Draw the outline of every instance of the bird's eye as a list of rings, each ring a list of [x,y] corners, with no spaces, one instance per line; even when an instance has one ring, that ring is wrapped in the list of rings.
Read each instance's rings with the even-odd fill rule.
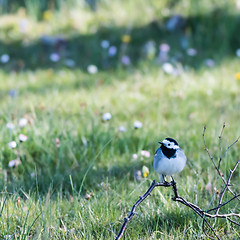
[[[167,145],[170,146],[170,144]]]

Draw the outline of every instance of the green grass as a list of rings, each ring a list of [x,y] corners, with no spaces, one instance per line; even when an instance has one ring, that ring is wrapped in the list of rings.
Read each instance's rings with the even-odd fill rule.
[[[5,15],[0,17],[0,55],[8,53],[11,61],[1,65],[0,74],[0,188],[0,239],[115,239],[124,218],[138,198],[148,189],[153,179],[159,179],[153,168],[153,155],[158,146],[157,142],[167,137],[175,138],[188,157],[187,167],[179,174],[175,176],[181,196],[207,210],[216,205],[218,198],[215,190],[210,194],[205,188],[209,181],[217,190],[221,190],[221,183],[207,154],[204,150],[202,135],[204,125],[207,125],[206,136],[207,144],[215,160],[239,136],[240,98],[240,81],[235,79],[235,75],[239,70],[239,59],[235,55],[236,49],[240,47],[237,31],[239,24],[233,0],[226,5],[225,1],[203,1],[197,4],[193,1],[151,1],[147,3],[143,1],[100,1],[95,12],[91,11],[85,3],[79,1],[74,7],[67,0],[64,6],[55,9],[49,8],[52,14],[49,20],[42,19],[41,10],[35,21],[28,9]],[[171,200],[171,189],[156,188],[148,199],[143,202],[137,210],[137,214],[128,225],[125,235],[127,239],[203,239],[202,222],[195,213]],[[186,50],[180,47],[183,33],[166,31],[165,24],[174,13],[181,13],[187,20],[186,36],[190,47],[196,48],[198,52],[197,56],[191,57],[186,54]],[[178,76],[167,75],[162,69],[162,64],[157,61],[158,45],[165,42],[171,46],[170,59],[180,72]],[[214,228],[221,239],[239,239],[239,228],[223,220],[212,221]],[[239,142],[230,149],[222,161],[221,170],[226,176],[239,158]],[[56,46],[43,45],[41,38],[44,35],[55,36],[64,35],[65,42],[60,50],[56,50]],[[100,44],[105,38],[118,48],[118,54],[111,59]],[[142,170],[142,166],[147,166],[151,173],[139,182],[134,179],[135,170]],[[151,40],[156,43],[156,55],[150,56],[145,54],[144,45]],[[19,30],[19,21],[23,18],[28,20],[27,32],[23,33]],[[54,63],[49,60],[49,54],[60,51],[60,62]],[[239,192],[239,169],[234,175],[232,180],[235,190]],[[232,202],[223,212],[235,211],[239,212],[240,205]],[[121,62],[122,55],[129,55],[132,63],[125,67]],[[88,74],[87,67],[91,63],[98,67],[97,74]],[[14,168],[8,167],[9,161],[20,158],[21,164]],[[215,59],[215,66],[211,68],[203,64],[206,58]],[[102,122],[102,114],[109,112],[113,115],[110,121]],[[24,117],[29,121],[23,129],[18,126],[19,119]],[[224,122],[226,123],[221,146],[218,137]],[[131,39],[130,43],[123,43],[120,38],[125,34],[129,34]],[[66,67],[65,59],[73,59],[76,64],[72,67]],[[20,143],[18,137],[20,133],[25,134],[28,138],[26,142]],[[14,139],[17,143],[17,149],[9,149],[8,143]],[[135,130],[133,125],[136,120],[143,122],[143,127]],[[141,150],[148,150],[151,154],[150,158],[141,157]],[[16,126],[12,132],[5,127],[10,122]],[[119,132],[119,126],[124,126],[127,132]],[[55,146],[57,137],[60,142],[60,147]],[[137,159],[131,158],[134,153],[139,154]],[[226,200],[231,198],[230,194],[226,194]],[[183,56],[178,58],[180,52]]]

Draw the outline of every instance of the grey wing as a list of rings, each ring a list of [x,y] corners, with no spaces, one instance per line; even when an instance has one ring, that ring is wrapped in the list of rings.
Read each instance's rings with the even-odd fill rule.
[[[157,166],[160,159],[162,159],[163,155],[161,148],[158,148],[155,153],[154,158],[154,164],[153,165],[156,170],[157,168]]]

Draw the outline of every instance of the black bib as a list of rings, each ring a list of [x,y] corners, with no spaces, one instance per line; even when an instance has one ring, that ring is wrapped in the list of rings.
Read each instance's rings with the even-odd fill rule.
[[[166,147],[163,145],[161,147],[163,153],[167,158],[171,158],[174,157],[175,153],[176,153],[176,149],[170,149]]]

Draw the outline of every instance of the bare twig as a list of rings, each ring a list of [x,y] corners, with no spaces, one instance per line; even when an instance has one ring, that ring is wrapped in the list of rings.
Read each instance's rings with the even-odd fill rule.
[[[223,176],[222,175],[219,170],[213,158],[213,157],[210,152],[208,148],[207,148],[205,136],[206,126],[205,124],[203,131],[203,135],[202,133],[203,137],[204,145],[205,149],[209,156],[209,157],[213,164],[215,168],[219,175],[219,176]]]
[[[172,187],[174,194],[172,198],[172,200],[180,203],[190,208],[201,217],[211,230],[217,239],[220,239],[213,228],[207,220],[206,217],[211,218],[226,218],[226,219],[232,216],[240,217],[240,214],[235,214],[235,213],[216,215],[218,214],[211,214],[207,212],[206,212],[198,206],[192,203],[187,201],[182,197],[178,195],[177,186],[176,187],[176,182],[173,181],[169,183],[167,182],[163,183],[159,183],[154,180],[153,181],[151,185],[144,195],[140,197],[138,201],[133,205],[131,212],[130,212],[128,217],[125,218],[121,228],[115,240],[119,240],[122,237],[127,225],[132,218],[136,213],[135,212],[137,206],[148,197],[155,187],[159,186],[166,187]]]
[[[218,206],[211,209],[207,211],[208,213],[212,211],[216,210],[224,206],[233,200],[239,197],[240,197],[240,194],[239,194],[235,196],[226,202],[222,204],[219,204]]]
[[[218,240],[220,240],[220,239],[212,227],[209,223],[204,216],[204,212],[201,208],[196,205],[195,205],[192,203],[188,202],[183,198],[179,196],[178,196],[176,184],[177,183],[173,182],[173,187],[174,195],[175,195],[172,199],[175,201],[179,202],[189,207],[195,212],[203,219],[203,223],[207,223],[207,224]],[[203,232],[207,235],[204,229],[203,228]],[[207,236],[211,238],[213,237]]]
[[[202,230],[207,237],[211,239],[215,239],[212,237],[208,234],[207,233],[205,229],[205,221],[203,221],[202,224]]]
[[[221,193],[219,200],[219,202],[218,206],[219,206],[217,210],[216,209],[216,214],[218,214],[220,209],[221,203],[223,199],[224,195],[226,191],[229,186],[230,182],[231,179],[233,174],[240,162],[240,160],[238,160],[233,169],[234,170],[230,170],[230,174],[227,181],[225,186],[222,192]],[[237,196],[234,197],[238,198]]]
[[[220,164],[223,158],[223,156],[224,158],[226,154],[229,149],[236,144],[239,140],[240,136],[230,145],[229,145],[222,155],[221,154],[219,158],[218,169],[220,169]],[[220,150],[221,152],[221,149]]]
[[[224,153],[220,155],[217,168],[215,162],[206,145],[205,135],[206,127],[205,125],[203,132],[203,138],[205,149],[207,152],[218,174],[221,178],[225,186],[221,192],[219,199],[218,206],[211,209],[207,211],[207,213],[212,212],[210,211],[217,210],[216,211],[215,215],[208,216],[211,217],[225,218],[228,220],[232,223],[237,225],[240,226],[240,224],[230,218],[232,216],[240,218],[240,213],[238,214],[234,213],[224,214],[219,214],[220,208],[224,206],[230,202],[235,199],[238,199],[240,202],[240,194],[236,194],[230,187],[230,181],[232,177],[233,174],[240,163],[240,160],[237,161],[233,169],[231,170],[230,168],[230,173],[227,180],[225,178],[220,169],[220,165],[222,160],[225,156],[229,149],[233,147],[239,140],[239,136],[233,143],[228,146]],[[223,204],[222,203],[224,196],[224,195],[228,189],[234,197],[227,201]],[[221,141],[224,129],[226,125],[224,122],[221,132],[219,136],[219,143],[220,153],[222,152],[221,145]],[[204,228],[204,221],[203,223],[203,230]]]
[[[219,138],[220,140],[222,138],[223,132],[226,126],[225,122],[224,122],[220,133]]]
[[[240,137],[237,138],[232,144],[228,146],[223,155],[221,156],[220,157],[218,165],[219,167],[217,167],[212,155],[211,154],[208,148],[207,147],[205,137],[206,126],[204,126],[203,133],[203,140],[205,149],[208,154],[208,155],[214,166],[218,174],[221,178],[224,184],[231,193],[234,196],[238,195],[237,194],[233,192],[233,191],[230,187],[228,183],[227,185],[227,181],[224,176],[220,170],[220,165],[221,160],[220,159],[224,157],[228,150],[232,147],[238,142]],[[237,198],[240,202],[240,198],[238,197]],[[225,124],[224,123],[223,128],[225,128]],[[223,129],[221,133],[221,134],[223,133]],[[221,136],[220,134],[221,138],[222,138],[222,134]]]
[[[240,135],[232,144],[228,146],[223,155],[223,157],[224,157],[228,150],[232,147],[239,141],[240,137]]]
[[[136,203],[133,206],[129,215],[125,218],[121,228],[115,240],[119,240],[123,235],[128,223],[133,217],[136,213],[135,211],[137,206],[140,204],[148,197],[155,187],[172,187],[174,195],[172,198],[173,201],[178,202],[190,208],[199,216],[203,219],[202,230],[210,239],[215,239],[208,235],[205,229],[205,223],[207,225],[217,239],[220,240],[219,236],[217,234],[208,220],[209,219],[223,218],[236,225],[240,227],[240,224],[231,218],[240,218],[240,213],[236,213],[232,212],[223,214],[219,214],[220,209],[224,206],[228,204],[235,199],[240,200],[240,194],[234,193],[230,186],[230,181],[233,175],[237,168],[240,164],[240,160],[237,161],[233,169],[231,171],[226,181],[224,174],[221,173],[220,168],[221,162],[226,153],[232,146],[238,142],[239,138],[232,143],[225,151],[223,155],[220,156],[218,162],[218,167],[216,164],[212,155],[207,147],[205,137],[206,126],[204,126],[203,135],[204,147],[218,174],[221,178],[224,184],[224,187],[219,198],[219,201],[217,206],[207,211],[204,210],[198,206],[184,199],[183,197],[179,196],[176,183],[174,180],[170,182],[159,183],[154,180],[149,188],[144,195],[140,197]],[[231,199],[223,203],[222,202],[225,194],[228,189],[233,196]],[[219,138],[219,143],[220,149],[221,147],[221,140],[223,132],[225,127],[225,123],[224,122]],[[216,210],[215,214],[209,213]]]
[[[219,137],[219,149],[220,155],[218,164],[218,168],[219,170],[222,159],[222,154],[221,156],[222,149],[221,142],[222,144],[222,139],[223,131],[224,131],[226,124],[225,126],[225,122],[224,121]]]
[[[169,187],[172,186],[171,183],[166,182],[164,183],[160,183],[153,180],[153,181],[151,185],[144,195],[139,197],[139,199],[133,206],[130,213],[129,214],[124,220],[124,222],[119,232],[117,238],[116,236],[116,240],[120,239],[122,236],[128,223],[132,218],[135,214],[135,210],[137,206],[149,196],[153,189],[157,186]]]
[[[227,220],[228,220],[238,226],[240,226],[240,224],[233,220],[228,217],[227,216]]]

